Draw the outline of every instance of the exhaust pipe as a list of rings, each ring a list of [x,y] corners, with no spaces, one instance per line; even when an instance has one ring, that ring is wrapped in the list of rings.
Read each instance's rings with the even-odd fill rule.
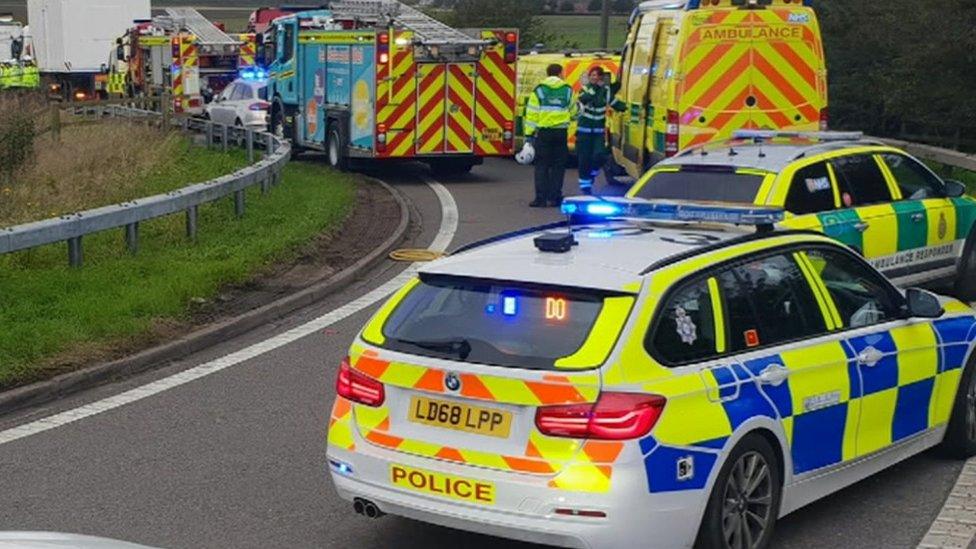
[[[353,508],[356,513],[372,519],[379,518],[385,514],[371,501],[360,498],[355,498],[353,502]]]

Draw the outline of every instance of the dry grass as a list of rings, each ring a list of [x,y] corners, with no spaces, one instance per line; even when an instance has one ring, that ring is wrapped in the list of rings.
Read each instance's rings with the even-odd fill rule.
[[[64,127],[60,142],[55,142],[50,135],[40,137],[35,141],[33,159],[0,188],[0,226],[18,224],[139,198],[180,187],[195,181],[181,180],[180,165],[192,152],[186,139],[177,133],[163,134],[158,130],[123,122],[103,122],[98,124]]]

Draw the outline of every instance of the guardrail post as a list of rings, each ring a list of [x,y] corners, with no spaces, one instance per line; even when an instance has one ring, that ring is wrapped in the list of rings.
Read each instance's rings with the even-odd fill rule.
[[[81,267],[83,262],[83,256],[82,239],[81,235],[67,240],[69,265],[76,268]]]
[[[161,121],[160,128],[163,133],[169,131],[172,102],[169,98],[169,94],[165,93],[160,98]]]
[[[221,141],[222,151],[226,153],[228,151],[229,143],[228,144],[229,138],[229,127],[224,123],[221,127]]]
[[[52,103],[51,108],[50,115],[51,131],[52,137],[55,142],[60,142],[61,134],[61,118],[59,105],[56,103]]]
[[[213,123],[209,121],[206,121],[206,146],[210,149],[213,145],[214,134]]]
[[[234,195],[235,209],[235,213],[236,217],[240,218],[244,216],[245,210],[245,192],[242,188],[242,190],[235,191]]]
[[[186,230],[188,239],[195,242],[197,238],[198,205],[194,205],[187,208],[186,213]]]
[[[138,253],[138,240],[139,226],[138,221],[125,226],[125,235],[126,245],[130,253],[134,255]]]
[[[270,133],[265,135],[266,154],[269,156],[274,153],[274,138]]]
[[[245,137],[247,154],[247,160],[249,164],[254,164],[254,134],[253,130],[248,129],[245,133]]]

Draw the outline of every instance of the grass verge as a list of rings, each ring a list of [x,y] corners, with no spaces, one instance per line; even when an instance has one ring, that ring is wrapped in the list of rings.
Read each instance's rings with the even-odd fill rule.
[[[171,191],[191,183],[203,182],[246,166],[245,154],[237,148],[226,154],[217,154],[192,145],[188,138],[175,132],[165,134],[156,129],[129,123],[107,121],[92,125],[66,127],[57,143],[49,136],[42,136],[35,141],[32,161],[16,173],[12,180],[0,186],[0,226],[7,226],[117,203]]]
[[[264,197],[255,188],[247,192],[247,213],[241,220],[234,217],[232,199],[226,199],[200,208],[198,241],[192,244],[185,239],[184,217],[175,215],[141,224],[139,255],[131,256],[125,250],[121,231],[111,231],[84,238],[85,267],[69,269],[64,245],[53,245],[0,257],[0,379],[2,389],[47,377],[78,365],[100,360],[114,351],[152,343],[189,320],[193,302],[215,296],[224,285],[244,283],[270,264],[287,261],[312,237],[337,226],[350,213],[355,197],[354,177],[336,173],[316,164],[294,163],[285,168],[283,182]],[[201,151],[202,158],[216,164],[225,161],[222,153]]]

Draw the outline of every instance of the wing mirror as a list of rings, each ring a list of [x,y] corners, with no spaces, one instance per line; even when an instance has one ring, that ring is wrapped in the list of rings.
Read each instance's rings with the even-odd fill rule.
[[[965,184],[955,180],[945,180],[945,193],[948,198],[956,198],[964,196],[966,194],[967,188]]]
[[[938,298],[933,294],[927,291],[916,288],[909,288],[905,293],[906,301],[905,307],[907,315],[912,318],[919,318],[934,319],[942,317],[945,311]]]

